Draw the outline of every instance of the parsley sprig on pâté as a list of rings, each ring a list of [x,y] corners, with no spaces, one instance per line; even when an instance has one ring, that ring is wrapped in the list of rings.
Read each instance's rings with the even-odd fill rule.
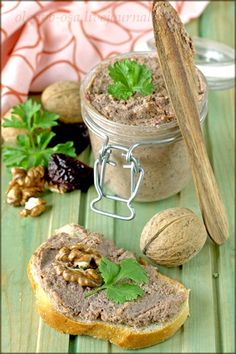
[[[143,295],[144,291],[139,285],[143,283],[144,284],[148,282],[148,278],[146,270],[134,259],[129,258],[123,260],[118,264],[111,261],[107,257],[102,257],[101,261],[99,265],[99,270],[103,279],[104,283],[99,287],[89,292],[85,293],[85,297],[93,295],[105,289],[108,299],[116,303],[125,303],[123,302],[134,300]]]
[[[114,82],[108,86],[108,93],[118,100],[126,100],[130,97],[136,92],[140,93],[144,96],[150,95],[153,92],[154,88],[152,81],[152,74],[149,68],[145,65],[141,65],[136,61],[127,59],[122,61],[118,61],[108,67],[109,74]]]

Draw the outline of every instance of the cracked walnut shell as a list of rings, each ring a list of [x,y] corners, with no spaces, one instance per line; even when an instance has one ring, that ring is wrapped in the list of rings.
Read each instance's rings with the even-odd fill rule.
[[[183,208],[171,208],[154,215],[145,225],[140,238],[140,247],[142,252],[148,257],[160,265],[171,267],[179,266],[185,263],[200,251],[204,244],[207,238],[207,235],[205,227],[203,223],[191,210]]]

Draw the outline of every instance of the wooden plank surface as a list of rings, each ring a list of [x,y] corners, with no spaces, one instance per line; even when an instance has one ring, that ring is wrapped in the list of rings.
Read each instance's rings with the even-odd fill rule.
[[[235,310],[235,297],[232,289],[235,282],[235,256],[234,252],[235,248],[235,192],[234,181],[235,183],[234,168],[235,150],[234,146],[235,138],[234,134],[235,130],[234,111],[235,89],[224,91],[210,92],[209,99],[209,114],[207,122],[207,140],[211,155],[214,170],[225,204],[230,226],[230,236],[228,241],[220,247],[214,247],[214,257],[213,261],[214,273],[219,276],[213,279],[217,312],[216,325],[218,329],[219,346],[217,351],[227,353],[235,352],[235,342],[231,339],[235,337],[235,322],[234,318]],[[232,1],[221,1],[212,3],[203,15],[200,22],[200,31],[202,36],[222,42],[233,47],[235,43],[235,17],[231,15],[235,12],[235,3]]]
[[[6,205],[4,192],[10,179],[9,173],[3,168],[2,175],[2,346],[2,353],[44,353],[86,353],[134,352],[122,350],[106,342],[86,337],[70,336],[58,333],[43,323],[39,318],[35,310],[34,299],[26,274],[26,268],[30,255],[40,243],[50,236],[53,230],[69,222],[78,222],[92,230],[104,233],[106,237],[114,240],[116,244],[139,253],[139,238],[143,227],[152,215],[169,207],[180,206],[188,207],[200,215],[192,182],[178,195],[157,203],[135,203],[137,217],[131,222],[115,221],[90,212],[89,203],[95,195],[94,187],[86,194],[75,192],[62,196],[49,192],[45,197],[51,209],[38,218],[21,218],[17,215],[18,209]],[[209,156],[225,203],[230,225],[230,239],[222,246],[218,247],[208,241],[201,252],[184,266],[174,269],[158,267],[161,272],[183,282],[188,287],[192,289],[190,297],[190,317],[176,335],[165,342],[137,352],[176,353],[234,353],[234,308],[235,304],[233,286],[235,279],[234,254],[234,202],[235,198],[234,179],[234,90],[218,91],[209,94],[209,114],[204,128]],[[186,27],[192,35],[200,35],[234,46],[234,1],[212,1],[200,19],[193,21]],[[88,148],[81,157],[85,161],[92,162],[92,157]],[[124,207],[113,203],[112,208],[120,212],[124,211]]]
[[[35,300],[29,285],[26,272],[26,268],[31,254],[39,244],[43,242],[51,233],[52,227],[56,225],[53,221],[61,215],[53,212],[58,208],[61,202],[58,195],[52,194],[48,194],[45,198],[49,204],[53,205],[52,209],[45,213],[39,218],[32,219],[26,218],[21,218],[18,214],[17,208],[13,208],[6,205],[5,200],[5,196],[3,193],[2,230],[2,287],[3,291],[2,304],[3,326],[2,330],[3,337],[2,348],[4,352],[15,352],[22,353],[41,351],[41,349],[47,347],[49,353],[53,349],[55,352],[67,350],[68,344],[68,338],[63,335],[55,334],[52,329],[46,328],[42,325],[36,312],[34,304]],[[3,178],[3,190],[6,190],[6,182],[9,178],[4,171]],[[64,223],[70,215],[65,211],[61,220]],[[75,198],[78,204],[78,197],[75,193],[69,201],[72,205]]]

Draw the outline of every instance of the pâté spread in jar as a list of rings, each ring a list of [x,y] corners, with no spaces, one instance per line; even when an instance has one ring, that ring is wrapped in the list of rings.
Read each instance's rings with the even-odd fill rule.
[[[134,191],[136,192],[135,200],[145,202],[157,201],[169,197],[182,190],[188,182],[191,176],[187,153],[165,85],[159,65],[157,55],[151,52],[132,52],[127,54],[117,56],[102,62],[89,72],[82,83],[81,90],[82,110],[83,118],[89,129],[92,148],[95,158],[99,157],[101,164],[104,151],[109,153],[109,158],[107,158],[106,171],[102,171],[102,180],[110,191],[121,198],[121,202],[125,198],[129,199]],[[126,99],[118,99],[109,93],[108,89],[112,82],[112,78],[109,74],[109,69],[112,64],[126,60],[134,61],[150,70],[152,78],[153,91],[147,95],[136,92]],[[196,68],[198,75],[198,91],[201,124],[207,115],[207,83],[201,72]],[[139,187],[135,189],[139,176],[129,178],[133,168],[126,164],[132,161],[141,166],[144,173],[142,182]],[[107,145],[114,146],[110,150],[106,150]]]

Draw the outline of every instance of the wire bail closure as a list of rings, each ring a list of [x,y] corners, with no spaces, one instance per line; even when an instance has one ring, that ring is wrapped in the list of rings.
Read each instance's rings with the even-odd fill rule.
[[[101,149],[99,155],[94,164],[94,182],[95,188],[99,196],[93,200],[90,205],[93,211],[102,215],[109,216],[117,219],[129,221],[135,217],[135,209],[131,205],[139,190],[143,179],[144,173],[144,169],[140,165],[139,161],[133,156],[132,151],[140,144],[136,144],[128,148],[124,147],[120,145],[108,144],[109,139],[106,136],[106,140]],[[115,149],[121,152],[121,156],[124,157],[126,163],[122,167],[126,169],[130,169],[130,194],[129,198],[123,198],[114,195],[106,194],[104,190],[104,183],[107,164],[108,164],[114,167],[118,164],[110,159],[110,156]],[[120,215],[108,212],[100,209],[96,206],[103,198],[107,198],[107,199],[121,202],[126,204],[129,211],[129,215],[125,216]]]
[[[103,139],[103,144],[100,150],[99,155],[94,164],[94,185],[98,195],[95,199],[90,202],[90,209],[99,214],[117,219],[129,221],[135,217],[135,210],[131,204],[139,192],[144,176],[144,171],[138,159],[134,157],[133,153],[136,148],[143,146],[159,145],[172,143],[181,138],[181,134],[175,136],[162,139],[147,141],[140,141],[132,145],[128,148],[117,144],[109,144],[109,138],[107,134],[87,115],[85,119],[84,119],[87,126],[92,131],[99,137]],[[130,195],[128,199],[113,195],[107,194],[104,190],[105,176],[107,164],[115,167],[117,162],[110,160],[110,156],[114,150],[120,151],[125,161],[123,168],[130,168]],[[97,204],[103,199],[107,199],[125,203],[129,211],[129,215],[125,216],[103,210],[97,207]],[[84,108],[82,105],[82,111]]]

